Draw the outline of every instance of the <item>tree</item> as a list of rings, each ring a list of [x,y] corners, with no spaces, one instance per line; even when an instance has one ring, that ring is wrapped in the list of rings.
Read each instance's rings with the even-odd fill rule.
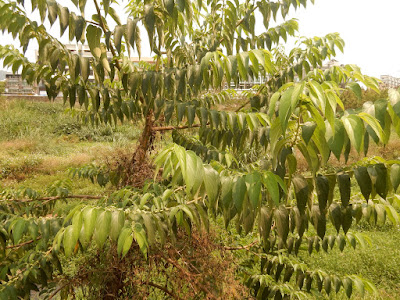
[[[14,72],[22,68],[22,76],[30,82],[43,80],[50,100],[62,92],[66,103],[79,111],[82,120],[93,124],[141,121],[143,130],[129,165],[122,171],[87,166],[74,171],[75,178],[89,177],[103,186],[109,182],[117,186],[135,183],[134,178],[147,159],[156,132],[172,132],[173,144],[160,151],[154,161],[157,168],[154,179],[143,186],[127,187],[117,190],[111,195],[95,196],[74,195],[65,183],[54,183],[45,194],[30,189],[2,192],[0,223],[0,296],[7,298],[26,297],[31,290],[38,289],[48,296],[72,292],[76,282],[64,280],[60,257],[72,258],[77,252],[88,253],[95,248],[110,254],[115,249],[120,259],[129,257],[144,264],[158,248],[157,261],[180,271],[181,277],[190,275],[181,265],[162,255],[164,247],[194,241],[194,234],[223,219],[225,227],[231,230],[233,222],[239,234],[255,238],[249,245],[237,247],[225,245],[226,250],[247,250],[247,260],[237,269],[250,293],[257,298],[301,297],[313,293],[325,296],[343,289],[349,298],[355,286],[361,294],[375,288],[368,281],[352,275],[343,277],[310,268],[297,260],[296,255],[306,246],[309,252],[331,249],[335,244],[342,250],[347,245],[363,244],[363,237],[349,231],[352,224],[362,219],[372,222],[389,220],[398,224],[398,215],[388,194],[397,191],[400,181],[400,164],[396,161],[365,160],[334,173],[326,172],[330,156],[347,159],[351,149],[367,154],[370,138],[376,143],[388,143],[392,127],[400,133],[399,91],[390,90],[389,99],[369,103],[359,112],[345,110],[341,98],[344,88],[361,96],[360,83],[377,91],[377,80],[362,74],[354,65],[321,70],[323,62],[343,50],[344,43],[338,34],[299,40],[299,46],[287,52],[278,44],[297,33],[298,23],[294,20],[286,20],[289,12],[307,4],[306,0],[256,1],[238,1],[220,0],[198,1],[183,0],[129,1],[127,20],[121,21],[117,13],[115,1],[93,1],[96,10],[89,20],[85,1],[72,0],[77,9],[70,9],[53,0],[32,0],[32,10],[39,10],[40,22],[30,20],[24,9],[24,1],[0,1],[0,28],[18,37],[24,52],[33,40],[39,45],[40,62],[31,63],[20,52],[9,46],[0,46],[0,56]],[[214,105],[232,98],[233,94],[223,85],[260,76],[266,81],[246,94],[247,101],[236,112],[215,110]],[[60,36],[67,34],[71,42],[88,43],[93,59],[84,58],[67,50],[44,26],[45,21],[52,25],[57,21],[60,27]],[[134,51],[141,54],[141,33],[143,29],[147,32],[150,47],[155,56],[155,65],[137,67],[128,57]],[[172,298],[184,297],[185,290],[172,290],[173,284],[167,280],[162,285],[146,280],[138,280],[135,287],[144,284]],[[85,198],[66,216],[49,216],[56,201]],[[196,297],[216,298],[221,290],[196,280],[192,291]],[[301,174],[296,167],[300,155],[308,162],[308,172]],[[354,175],[363,196],[351,195],[351,179]],[[285,20],[280,26],[270,26],[279,13]],[[118,296],[125,286],[117,285],[112,296]],[[265,26],[262,35],[255,32],[257,26]],[[338,186],[341,199],[335,199],[334,190]],[[94,73],[94,81],[89,80],[90,68]],[[144,256],[133,256],[139,249]],[[329,225],[337,231],[327,233]],[[192,128],[189,134],[181,133]]]

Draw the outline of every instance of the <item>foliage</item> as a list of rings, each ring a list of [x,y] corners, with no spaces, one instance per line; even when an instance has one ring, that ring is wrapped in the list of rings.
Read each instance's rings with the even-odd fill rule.
[[[366,90],[362,90],[362,93],[361,98],[357,97],[354,93],[348,91],[344,91],[342,97],[343,103],[345,107],[349,109],[351,108],[356,109],[362,107],[365,102],[374,102],[377,100],[383,99],[387,99],[388,95],[388,89],[380,90],[378,94],[376,91],[369,89]]]
[[[362,221],[399,224],[399,217],[392,205],[395,198],[387,196],[396,192],[400,183],[400,162],[377,158],[346,166],[337,173],[325,172],[330,156],[348,158],[351,149],[367,154],[370,142],[387,144],[393,129],[400,134],[400,91],[390,90],[387,99],[365,103],[361,110],[345,110],[341,96],[344,88],[361,97],[360,83],[378,92],[377,80],[364,75],[353,64],[321,71],[322,63],[343,49],[344,41],[335,33],[319,38],[300,38],[297,47],[287,53],[278,44],[296,33],[298,25],[295,20],[287,20],[288,11],[306,6],[307,1],[195,1],[185,0],[145,1],[131,0],[128,5],[129,16],[123,23],[116,14],[115,1],[93,1],[97,12],[86,20],[86,1],[72,1],[77,9],[70,9],[54,1],[32,0],[32,9],[39,11],[41,22],[32,21],[25,12],[23,1],[0,1],[0,28],[19,38],[24,51],[32,40],[39,45],[40,62],[32,63],[11,46],[0,46],[0,56],[14,72],[22,68],[22,76],[29,81],[44,80],[49,98],[54,99],[59,91],[83,121],[98,125],[140,120],[144,124],[137,148],[124,173],[135,174],[146,161],[155,139],[155,133],[192,128],[192,136],[173,132],[174,144],[164,147],[153,161],[157,169],[153,180],[141,187],[125,187],[101,196],[73,194],[70,181],[59,181],[50,186],[45,193],[28,188],[2,191],[0,222],[0,264],[1,296],[7,298],[24,297],[34,289],[50,297],[76,291],[73,280],[62,284],[64,277],[60,257],[70,260],[79,252],[88,253],[92,247],[111,255],[104,263],[111,263],[115,249],[118,259],[133,259],[141,267],[146,261],[150,268],[155,248],[167,249],[171,245],[177,249],[187,237],[192,239],[186,252],[196,251],[194,240],[199,232],[209,231],[213,219],[222,218],[227,229],[234,225],[240,236],[253,238],[250,244],[238,247],[223,245],[227,251],[247,251],[247,256],[237,268],[237,275],[248,288],[249,293],[256,298],[305,298],[310,296],[325,297],[343,290],[349,298],[355,289],[362,295],[376,290],[369,281],[355,275],[342,275],[311,268],[296,257],[300,252],[329,251],[335,246],[341,251],[347,246],[365,245],[364,237],[350,231],[351,225]],[[223,90],[224,84],[259,76],[266,77],[265,83],[246,94],[247,103],[236,112],[217,110],[214,105],[230,99],[234,93]],[[61,37],[68,29],[68,40],[89,45],[93,59],[84,58],[68,50],[42,26],[47,20],[51,25],[59,20]],[[128,58],[131,52],[141,53],[140,29],[147,31],[150,47],[155,56],[154,66],[136,65]],[[89,178],[101,185],[122,184],[105,169],[88,166],[74,171],[78,177]],[[56,202],[84,198],[65,215],[52,214]],[[158,288],[159,292],[173,297],[185,292],[178,280]],[[205,284],[194,279],[193,297],[208,297],[222,292],[220,285],[207,294],[201,287]],[[307,162],[309,171],[301,175],[297,168],[297,161],[301,155]],[[353,176],[362,194],[352,195],[351,182]],[[270,26],[279,13],[285,20],[280,26]],[[192,264],[200,263],[202,275],[206,267],[197,257]],[[133,277],[127,285],[141,281],[137,273]],[[256,34],[256,26],[263,26],[264,34]],[[89,69],[94,70],[94,80],[89,80]],[[260,11],[262,24],[254,17]],[[171,286],[181,290],[171,292]],[[112,296],[119,296],[120,288]]]
[[[5,89],[5,81],[0,81],[0,95],[4,93]]]

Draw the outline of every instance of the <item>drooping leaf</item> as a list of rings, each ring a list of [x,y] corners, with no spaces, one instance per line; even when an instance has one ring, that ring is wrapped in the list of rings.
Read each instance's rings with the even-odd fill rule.
[[[344,145],[345,139],[345,135],[346,135],[344,126],[341,120],[335,119],[335,125],[334,132],[332,129],[329,124],[326,129],[326,138],[328,145],[330,149],[338,160],[340,160],[340,158]]]
[[[100,59],[102,52],[100,45],[100,39],[102,35],[102,30],[99,28],[95,26],[91,25],[88,25],[86,31],[86,35],[90,50],[92,54],[95,58]]]
[[[306,144],[308,144],[317,126],[317,124],[313,122],[306,122],[306,123],[302,125],[302,137],[304,140]]]
[[[125,213],[121,210],[116,210],[118,211],[113,211],[111,216],[110,235],[110,236],[113,241],[117,241],[118,239],[118,237],[124,225],[125,221]]]
[[[393,164],[390,168],[390,177],[393,188],[395,193],[397,193],[397,190],[400,184],[400,164]]]
[[[274,217],[276,224],[276,228],[279,236],[285,244],[289,233],[289,213],[285,206],[280,206],[279,208],[274,211]]]
[[[247,194],[251,204],[252,204],[253,209],[257,209],[259,205],[261,198],[261,189],[262,179],[260,174],[256,172],[254,172],[246,175],[245,179],[247,188]]]
[[[126,255],[130,248],[132,244],[133,240],[133,236],[131,228],[125,228],[127,227],[123,228],[118,238],[117,251],[120,256],[122,253],[122,257],[124,257]]]
[[[364,126],[363,122],[360,117],[359,117],[355,115],[347,115],[349,116],[342,117],[343,124],[349,138],[353,147],[360,153],[363,141],[364,133]]]
[[[214,207],[214,204],[217,198],[218,192],[219,194],[220,178],[218,172],[211,167],[207,165],[204,169],[204,181],[205,187],[211,206]]]
[[[296,197],[297,202],[297,206],[299,210],[302,215],[304,213],[309,196],[309,188],[307,180],[302,176],[301,175],[297,175],[293,177],[292,181],[294,186]]]
[[[348,174],[344,173],[345,174],[339,174],[337,177],[339,188],[342,204],[342,206],[347,207],[349,203],[350,200],[351,188],[350,176]]]
[[[96,222],[96,225],[94,235],[94,240],[99,248],[102,248],[109,235],[111,227],[111,223],[112,215],[110,211],[107,210],[102,212],[98,215]]]
[[[375,169],[377,174],[377,179],[375,183],[375,188],[377,193],[385,200],[388,192],[388,182],[387,177],[388,175],[386,166],[382,163],[379,163],[374,166]]]
[[[233,185],[233,189],[232,194],[233,201],[235,206],[238,211],[242,211],[243,204],[246,192],[246,186],[245,177],[243,176],[241,176],[237,178]]]
[[[366,200],[368,201],[372,190],[372,182],[366,167],[359,167],[354,169],[354,174],[361,191],[361,192]]]

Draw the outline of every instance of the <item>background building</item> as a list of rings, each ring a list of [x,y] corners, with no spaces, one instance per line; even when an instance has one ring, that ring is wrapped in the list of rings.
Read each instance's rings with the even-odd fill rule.
[[[25,79],[23,80],[21,75],[19,74],[6,74],[5,85],[5,94],[24,95],[31,95],[36,94],[38,93],[37,86],[33,86],[28,84]]]
[[[400,78],[397,78],[390,75],[381,75],[381,79],[384,87],[387,88],[396,88],[400,86]]]

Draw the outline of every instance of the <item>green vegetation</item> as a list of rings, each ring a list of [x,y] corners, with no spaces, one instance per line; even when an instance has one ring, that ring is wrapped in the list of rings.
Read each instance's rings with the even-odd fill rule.
[[[1,119],[0,262],[0,297],[7,299],[30,298],[36,290],[43,298],[80,299],[222,299],[288,299],[373,297],[397,294],[397,260],[368,245],[369,238],[387,249],[398,239],[400,166],[396,153],[379,152],[382,146],[394,147],[398,141],[393,135],[400,135],[400,91],[392,90],[364,103],[362,108],[348,109],[343,103],[350,92],[363,101],[370,98],[370,90],[379,93],[378,82],[351,65],[321,71],[322,63],[343,50],[344,42],[337,34],[301,39],[287,55],[278,44],[297,33],[297,20],[287,20],[288,11],[307,5],[308,1],[196,1],[184,0],[130,1],[126,8],[129,15],[126,21],[118,18],[116,1],[92,1],[97,11],[89,13],[85,1],[72,1],[80,11],[73,12],[56,1],[31,0],[33,10],[38,9],[42,24],[59,22],[61,35],[68,32],[69,41],[88,44],[93,57],[89,59],[72,52],[26,15],[23,1],[0,1],[0,28],[18,37],[24,48],[33,40],[39,45],[40,62],[32,63],[11,46],[0,46],[0,56],[5,66],[17,70],[30,82],[43,80],[50,100],[62,92],[65,104],[2,101]],[[144,26],[155,63],[135,65],[129,58],[131,51],[141,52],[141,30]],[[265,83],[239,95],[223,87],[259,75],[265,78]],[[285,21],[277,27],[270,26],[279,13]],[[258,36],[254,29],[262,25],[266,31]],[[67,105],[73,117],[63,113]],[[380,234],[391,235],[384,243]],[[88,80],[91,68],[95,79]],[[361,84],[370,89],[363,93]]]

